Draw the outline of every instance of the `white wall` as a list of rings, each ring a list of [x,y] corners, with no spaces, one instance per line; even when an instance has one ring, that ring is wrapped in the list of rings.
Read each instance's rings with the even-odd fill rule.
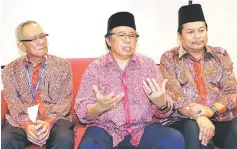
[[[188,0],[2,0],[2,17],[0,12],[1,29],[0,32],[0,52],[1,64],[6,64],[18,57],[19,57],[19,51],[16,46],[15,41],[15,27],[20,23],[27,20],[35,20],[40,23],[46,33],[49,33],[49,52],[56,55],[67,58],[82,57],[98,57],[106,52],[103,35],[106,33],[107,21],[110,15],[118,11],[131,11],[135,16],[138,31],[140,35],[137,51],[151,57],[158,63],[162,53],[171,48],[177,45],[177,38],[176,33],[177,29],[178,9],[183,5],[188,4]],[[237,37],[237,0],[193,0],[193,3],[201,3],[203,7],[205,16],[209,27],[209,45],[220,46],[227,49],[234,63],[235,71],[237,75],[237,51],[236,47]]]

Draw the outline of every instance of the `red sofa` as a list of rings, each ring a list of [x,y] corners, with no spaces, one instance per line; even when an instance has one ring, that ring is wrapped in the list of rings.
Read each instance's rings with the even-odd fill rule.
[[[79,121],[75,113],[74,108],[75,98],[77,94],[78,91],[81,78],[82,75],[87,67],[95,58],[77,58],[73,59],[68,59],[68,60],[71,64],[73,75],[73,105],[71,110],[72,118],[73,121],[76,125],[76,131],[74,139],[75,141],[75,147],[73,148],[77,149],[78,146],[83,135],[85,131],[85,126],[79,123],[78,121]],[[2,90],[1,93],[1,124],[3,124],[5,115],[7,112],[7,105],[4,99],[4,96]],[[39,147],[35,145],[29,145],[31,146],[27,146],[26,149],[45,149],[45,147]]]
[[[79,145],[81,138],[83,135],[85,131],[85,126],[79,123],[78,120],[78,119],[75,113],[74,108],[75,97],[76,97],[78,91],[81,78],[82,75],[87,67],[95,58],[76,58],[72,59],[68,59],[68,60],[71,64],[73,73],[73,106],[71,110],[72,118],[73,121],[76,125],[76,131],[74,141],[75,139],[75,147],[73,148],[77,149],[78,144]],[[3,92],[1,92],[1,124],[3,124],[5,115],[7,112],[7,106],[5,101],[4,98]],[[28,149],[45,149],[45,147],[39,147],[35,145],[31,145],[25,148]],[[237,109],[236,107],[236,111],[237,113]],[[218,149],[217,147],[216,149]]]

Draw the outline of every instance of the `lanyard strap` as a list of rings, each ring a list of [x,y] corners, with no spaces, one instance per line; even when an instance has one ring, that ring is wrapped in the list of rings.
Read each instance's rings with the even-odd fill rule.
[[[29,68],[27,64],[25,64],[25,68],[27,76],[28,83],[30,90],[30,91],[32,95],[32,99],[33,101],[39,88],[39,86],[42,81],[44,73],[46,69],[47,60],[47,56],[46,55],[46,59],[43,67],[40,73],[40,76],[39,76],[37,84],[34,93],[33,90],[32,83],[30,75]]]

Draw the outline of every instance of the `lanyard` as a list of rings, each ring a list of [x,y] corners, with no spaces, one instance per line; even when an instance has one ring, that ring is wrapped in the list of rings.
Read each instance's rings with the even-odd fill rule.
[[[34,93],[33,90],[32,83],[30,75],[29,68],[27,64],[25,66],[25,71],[26,69],[28,84],[32,95],[32,99],[33,101],[39,88],[39,86],[43,78],[43,75],[45,71],[47,62],[47,57],[46,55],[46,59],[43,67],[40,73],[40,76],[39,76],[37,84]]]

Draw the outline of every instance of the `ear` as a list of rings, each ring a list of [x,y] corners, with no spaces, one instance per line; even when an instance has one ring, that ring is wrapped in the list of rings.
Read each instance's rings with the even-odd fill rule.
[[[111,37],[110,40],[107,36],[105,39],[108,46],[111,47]]]
[[[17,42],[17,47],[23,51],[24,52],[26,52],[25,46],[20,42]]]
[[[182,38],[182,36],[179,32],[177,33],[179,41],[181,42]]]

